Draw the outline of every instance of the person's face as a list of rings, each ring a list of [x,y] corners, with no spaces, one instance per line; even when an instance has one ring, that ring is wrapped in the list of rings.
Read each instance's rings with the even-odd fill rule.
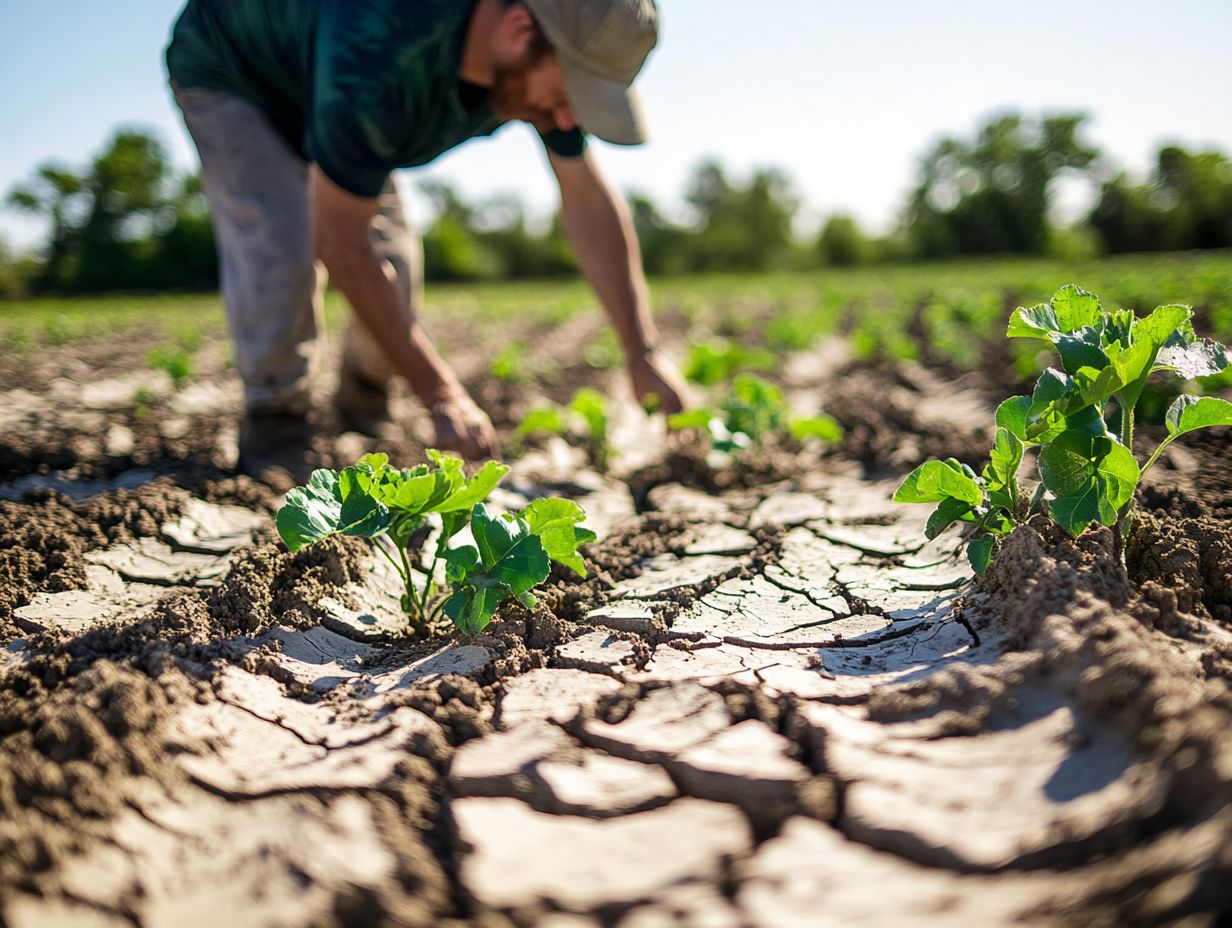
[[[553,50],[536,56],[537,28],[524,7],[515,4],[507,13],[498,31],[497,60],[494,83],[490,96],[491,104],[496,115],[503,120],[519,120],[529,122],[541,131],[570,130],[577,124],[571,108],[560,63]]]

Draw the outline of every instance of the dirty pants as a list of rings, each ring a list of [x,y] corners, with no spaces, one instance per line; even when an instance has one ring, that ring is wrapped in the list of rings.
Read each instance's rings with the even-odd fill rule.
[[[248,411],[303,413],[309,404],[309,380],[315,356],[326,274],[315,261],[311,246],[308,167],[255,105],[241,97],[209,89],[173,87],[175,97],[200,156],[204,191],[210,207],[219,254],[223,297]],[[380,257],[393,265],[404,311],[412,318],[422,304],[422,254],[419,240],[408,226],[399,196],[391,177],[380,196],[378,213],[371,222],[370,237]],[[355,376],[374,385],[386,385],[394,371],[380,347],[352,314],[345,329],[342,357],[343,376]]]

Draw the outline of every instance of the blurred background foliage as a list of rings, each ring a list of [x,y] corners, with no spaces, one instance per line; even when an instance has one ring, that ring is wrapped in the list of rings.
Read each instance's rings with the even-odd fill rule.
[[[743,180],[729,176],[716,160],[697,165],[684,193],[685,214],[673,218],[647,196],[633,191],[628,198],[648,274],[657,275],[715,272],[798,270],[998,255],[1085,258],[1103,254],[1232,248],[1232,160],[1222,152],[1163,147],[1148,178],[1130,177],[1086,137],[1083,113],[1032,117],[1009,112],[989,119],[969,137],[943,137],[921,160],[917,184],[902,207],[900,224],[886,236],[868,236],[850,215],[825,216],[814,235],[797,235],[803,205],[784,172],[764,167]],[[39,217],[48,229],[46,241],[33,253],[17,254],[0,242],[0,297],[217,288],[217,257],[200,176],[175,173],[159,140],[141,129],[123,127],[85,166],[47,162],[5,194],[5,207]],[[516,194],[470,203],[448,184],[424,182],[419,186],[432,205],[432,218],[423,235],[428,279],[468,281],[553,278],[576,272],[559,219],[532,224]],[[1065,180],[1087,182],[1096,192],[1087,214],[1062,223],[1056,219],[1057,186]]]

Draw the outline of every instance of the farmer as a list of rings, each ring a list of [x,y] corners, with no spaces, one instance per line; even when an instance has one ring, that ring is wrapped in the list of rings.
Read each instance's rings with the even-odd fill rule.
[[[509,119],[527,121],[538,131],[559,184],[563,225],[582,269],[621,338],[635,396],[656,398],[668,413],[681,409],[684,387],[674,369],[658,354],[638,246],[626,206],[605,180],[586,142],[586,132],[618,145],[645,141],[643,117],[631,84],[657,40],[658,18],[654,0],[188,0],[165,54],[173,92],[199,152],[221,256],[223,294],[246,399],[240,431],[239,469],[256,476],[277,467],[302,477],[312,437],[307,423],[309,363],[318,329],[323,281],[313,262],[318,258],[355,310],[345,333],[336,403],[345,427],[373,435],[389,424],[388,390],[391,377],[401,375],[431,414],[436,445],[475,459],[496,454],[494,427],[438,353],[416,318],[422,306],[421,253],[389,175],[397,168],[422,165],[471,137],[489,135]]]

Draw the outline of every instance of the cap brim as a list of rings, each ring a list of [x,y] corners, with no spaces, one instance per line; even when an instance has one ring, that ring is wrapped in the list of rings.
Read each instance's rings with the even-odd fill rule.
[[[579,125],[588,133],[610,143],[621,145],[636,145],[645,143],[649,135],[639,95],[633,88],[620,82],[597,77],[562,56],[561,66],[572,109]]]

